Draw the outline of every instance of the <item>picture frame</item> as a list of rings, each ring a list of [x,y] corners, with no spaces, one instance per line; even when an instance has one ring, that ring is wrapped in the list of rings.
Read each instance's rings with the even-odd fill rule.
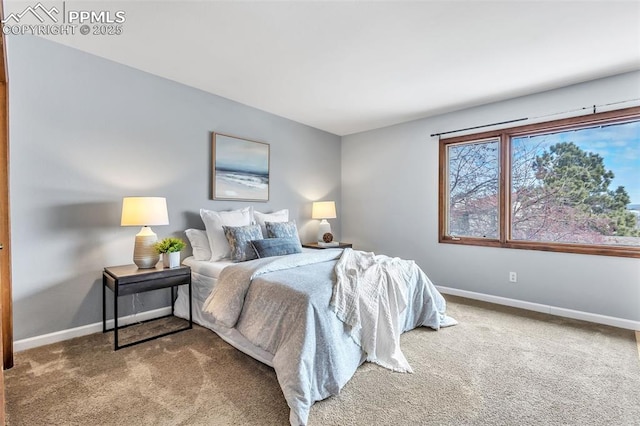
[[[211,199],[216,200],[226,200],[267,202],[269,198],[270,154],[270,147],[268,143],[251,140],[231,135],[212,132],[212,190]]]

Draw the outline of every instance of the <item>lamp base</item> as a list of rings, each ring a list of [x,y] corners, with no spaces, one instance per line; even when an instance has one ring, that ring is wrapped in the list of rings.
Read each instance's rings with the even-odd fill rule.
[[[317,241],[320,242],[324,242],[323,237],[324,233],[331,233],[331,227],[329,223],[326,219],[322,219],[319,225],[317,237]]]
[[[140,232],[136,235],[134,248],[133,259],[134,263],[140,268],[143,269],[155,268],[159,260],[160,256],[154,249],[154,245],[157,241],[157,235],[152,231],[150,227],[143,226]]]

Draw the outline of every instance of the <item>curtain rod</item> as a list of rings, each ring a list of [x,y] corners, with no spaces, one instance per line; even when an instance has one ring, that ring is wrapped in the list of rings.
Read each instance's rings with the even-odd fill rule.
[[[430,135],[431,137],[444,135],[454,133],[499,125],[522,121],[533,119],[543,118],[558,115],[574,112],[581,111],[592,108],[593,112],[591,113],[595,114],[598,108],[604,107],[631,102],[640,101],[640,97],[639,98],[633,99],[622,101],[599,105],[595,105],[588,107],[584,107],[572,110],[565,111],[532,117],[528,117],[499,122],[464,128],[444,132],[436,133]]]
[[[505,121],[488,124],[481,125],[477,126],[464,128],[460,129],[437,133],[436,133],[430,135],[431,137],[444,135],[446,134],[455,133],[463,131],[476,129],[486,127],[517,122],[527,120],[529,119],[525,117],[526,118],[522,118]]]

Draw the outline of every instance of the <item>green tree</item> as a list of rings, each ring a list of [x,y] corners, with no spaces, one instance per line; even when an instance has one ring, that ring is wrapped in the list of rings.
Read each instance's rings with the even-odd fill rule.
[[[572,142],[562,142],[553,145],[546,151],[536,157],[533,165],[537,178],[543,185],[536,190],[547,196],[538,198],[559,207],[554,211],[561,211],[565,216],[569,210],[572,216],[581,220],[586,229],[590,229],[600,235],[619,236],[639,236],[640,233],[636,227],[636,216],[625,209],[631,198],[622,185],[611,191],[609,187],[614,177],[614,173],[605,167],[603,158],[598,154],[585,151]]]

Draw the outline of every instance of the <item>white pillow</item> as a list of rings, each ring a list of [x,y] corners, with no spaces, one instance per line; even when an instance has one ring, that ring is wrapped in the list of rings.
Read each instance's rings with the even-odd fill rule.
[[[247,207],[242,209],[230,211],[213,211],[204,209],[200,209],[200,214],[205,226],[211,252],[211,261],[216,261],[230,256],[230,247],[224,233],[222,226],[246,226],[252,224],[253,218],[253,211],[252,207]]]
[[[289,209],[283,209],[278,211],[270,213],[262,213],[254,210],[254,217],[257,224],[260,225],[262,233],[264,238],[267,238],[267,233],[265,225],[265,222],[289,222]]]
[[[209,261],[212,255],[208,238],[205,230],[193,229],[187,229],[185,233],[189,241],[192,248],[193,257],[197,260],[202,261]]]

